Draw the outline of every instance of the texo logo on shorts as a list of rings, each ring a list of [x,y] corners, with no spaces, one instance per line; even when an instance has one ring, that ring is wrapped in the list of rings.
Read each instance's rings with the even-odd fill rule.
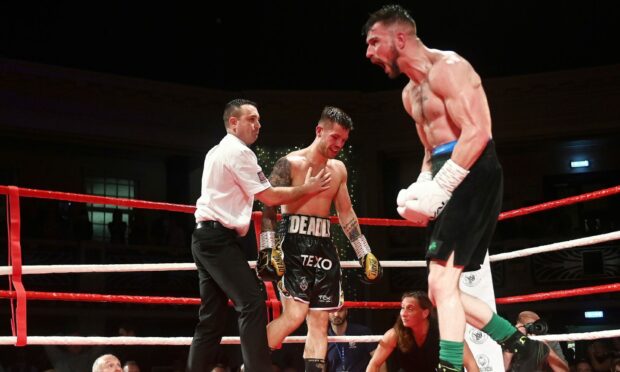
[[[320,268],[326,271],[330,270],[333,265],[332,260],[321,257],[312,255],[307,255],[303,254],[299,256],[301,256],[303,261],[304,266]]]
[[[288,233],[297,233],[306,235],[310,235],[318,237],[330,237],[330,223],[329,219],[322,218],[310,216],[291,215],[289,218],[289,226]]]

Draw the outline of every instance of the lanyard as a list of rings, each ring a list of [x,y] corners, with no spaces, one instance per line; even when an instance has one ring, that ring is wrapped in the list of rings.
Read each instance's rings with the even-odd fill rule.
[[[337,351],[338,351],[341,363],[341,367],[340,371],[345,372],[349,371],[348,370],[346,363],[345,352],[346,348],[346,344],[342,343],[337,343],[335,344]]]

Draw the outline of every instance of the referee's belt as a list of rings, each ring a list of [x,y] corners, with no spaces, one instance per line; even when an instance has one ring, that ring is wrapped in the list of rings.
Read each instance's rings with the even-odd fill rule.
[[[200,221],[196,223],[196,229],[210,228],[211,229],[220,229],[233,230],[226,227],[219,222],[217,221],[211,220],[207,220],[209,221]]]

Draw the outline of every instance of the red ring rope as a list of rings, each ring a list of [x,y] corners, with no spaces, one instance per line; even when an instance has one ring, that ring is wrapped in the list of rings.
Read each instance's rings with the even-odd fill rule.
[[[120,206],[133,207],[146,209],[163,210],[178,212],[194,213],[195,206],[158,202],[145,201],[136,199],[117,198],[101,196],[50,191],[25,188],[17,188],[21,197],[27,197],[68,201],[77,202],[101,204],[108,204]],[[0,186],[0,193],[7,193],[9,187],[5,186]]]
[[[195,206],[157,202],[153,202],[134,199],[128,199],[60,192],[14,187],[18,190],[21,197],[28,197],[90,203],[107,204],[139,208],[163,210],[190,213],[194,213]],[[575,196],[504,212],[500,214],[499,220],[506,219],[538,212],[559,207],[595,199],[609,196],[620,193],[620,185],[613,187]],[[360,224],[379,226],[420,226],[409,221],[398,219],[364,218],[359,218]],[[0,186],[0,194],[8,194],[9,186]],[[337,223],[339,219],[335,216],[331,216],[330,219],[333,223]],[[254,212],[254,214],[260,214],[260,212]]]
[[[567,290],[562,290],[536,293],[532,294],[518,296],[514,296],[496,299],[496,304],[511,304],[525,302],[531,302],[544,300],[555,299],[570,297],[581,295],[586,295],[602,293],[616,292],[620,291],[620,283],[609,284],[596,286],[578,288]]]
[[[620,185],[610,188],[596,191],[580,195],[574,196],[530,206],[501,213],[498,220],[502,220],[525,215],[568,205],[600,198],[620,193]]]
[[[28,299],[33,300],[46,300],[119,303],[152,304],[189,305],[200,305],[200,298],[173,297],[149,296],[117,295],[111,295],[76,293],[46,292],[27,291]],[[620,291],[620,283],[619,283],[571,289],[499,298],[495,299],[497,304],[511,304],[563,298]],[[345,301],[344,306],[350,308],[387,309],[400,308],[400,302],[389,302],[349,301]],[[0,290],[0,298],[16,298],[16,293],[11,291]],[[280,302],[272,299],[265,302],[268,307],[279,308]],[[229,307],[233,303],[229,301]]]

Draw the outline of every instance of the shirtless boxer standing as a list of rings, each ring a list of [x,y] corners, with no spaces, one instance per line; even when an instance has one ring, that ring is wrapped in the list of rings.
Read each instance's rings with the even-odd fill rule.
[[[490,110],[480,78],[469,62],[454,52],[431,49],[425,46],[417,36],[416,24],[407,11],[399,5],[387,5],[371,15],[364,27],[367,45],[366,56],[373,63],[382,67],[391,79],[404,73],[410,80],[403,90],[402,97],[404,108],[413,119],[425,151],[420,174],[416,182],[400,192],[397,200],[398,212],[406,219],[414,220],[429,219],[429,243],[427,248],[429,297],[437,307],[440,333],[440,359],[437,371],[461,371],[463,363],[463,344],[466,321],[471,325],[486,332],[506,350],[514,354],[512,363],[519,366],[519,371],[533,372],[549,355],[548,348],[542,343],[529,339],[507,321],[495,314],[485,302],[459,291],[459,276],[464,271],[477,270],[482,264],[492,237],[501,207],[503,188],[502,170],[497,158],[492,137]]]
[[[275,348],[306,319],[308,332],[303,355],[307,372],[323,371],[327,346],[328,312],[341,307],[344,301],[341,288],[341,272],[338,253],[330,237],[330,208],[334,203],[341,227],[351,243],[363,269],[363,278],[369,282],[377,281],[381,277],[382,269],[360,229],[357,217],[353,209],[347,187],[347,170],[344,164],[335,158],[344,146],[352,129],[352,119],[339,108],[327,106],[323,111],[315,131],[316,137],[310,146],[291,153],[277,161],[269,179],[273,186],[293,186],[303,183],[306,172],[311,167],[315,173],[324,169],[331,174],[330,188],[310,197],[305,197],[281,207],[283,218],[277,229],[276,238],[276,208],[266,206],[263,211],[261,239],[257,270],[263,280],[277,280],[283,306],[283,314],[268,324],[267,330],[269,346]]]

